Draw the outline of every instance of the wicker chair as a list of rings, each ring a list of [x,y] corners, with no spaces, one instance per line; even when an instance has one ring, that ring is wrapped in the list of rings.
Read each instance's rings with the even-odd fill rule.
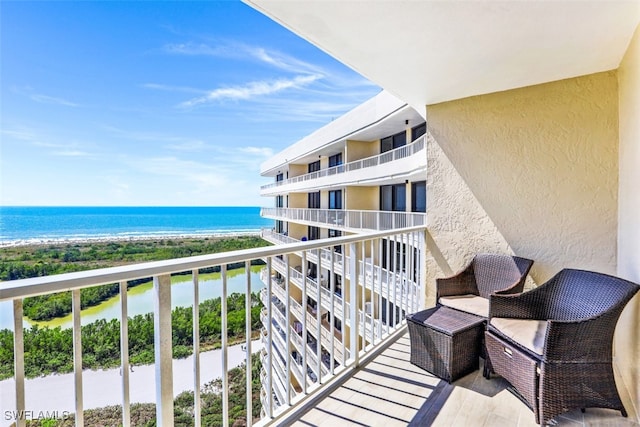
[[[503,294],[521,293],[533,261],[529,259],[514,256],[495,254],[478,254],[466,268],[453,277],[436,279],[437,303],[458,310],[467,312],[488,319],[489,311],[489,295],[494,293]]]
[[[626,412],[616,388],[612,364],[613,333],[618,319],[624,307],[640,288],[637,284],[605,274],[579,270],[564,269],[544,284],[530,291],[516,295],[490,295],[490,318],[485,337],[486,347],[491,369],[509,382],[534,411],[537,422],[544,425],[561,413],[578,408],[597,407],[618,410],[626,417]]]

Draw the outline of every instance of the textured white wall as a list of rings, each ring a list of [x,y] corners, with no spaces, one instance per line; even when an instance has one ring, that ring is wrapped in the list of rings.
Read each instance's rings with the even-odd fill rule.
[[[446,259],[457,267],[479,250],[511,251],[535,260],[531,276],[538,282],[545,281],[563,267],[581,268],[616,274],[618,155],[617,79],[614,71],[582,77],[428,106],[427,121],[434,142],[429,149],[428,168],[428,213],[430,230],[437,245],[444,248]]]

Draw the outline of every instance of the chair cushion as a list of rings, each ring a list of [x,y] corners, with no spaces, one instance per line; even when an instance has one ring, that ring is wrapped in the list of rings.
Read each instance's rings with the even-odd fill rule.
[[[492,318],[489,324],[508,338],[539,355],[543,354],[547,328],[547,321],[506,318]]]
[[[483,317],[488,318],[489,312],[489,300],[473,294],[469,294],[465,295],[441,297],[439,301],[441,305]]]

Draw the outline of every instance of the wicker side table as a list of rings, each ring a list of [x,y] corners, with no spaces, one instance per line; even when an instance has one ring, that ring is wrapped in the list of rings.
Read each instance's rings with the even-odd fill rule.
[[[478,369],[482,336],[484,331],[484,319],[480,317],[444,307],[436,307],[406,316],[410,336],[411,348],[410,362],[451,383],[466,374]]]

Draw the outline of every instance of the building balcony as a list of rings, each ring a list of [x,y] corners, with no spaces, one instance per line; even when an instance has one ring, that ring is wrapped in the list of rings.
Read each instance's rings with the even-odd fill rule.
[[[314,172],[294,177],[262,186],[261,191],[261,196],[272,196],[294,192],[303,192],[338,186],[361,185],[382,185],[396,181],[410,179],[426,171],[425,137],[423,136],[408,145],[391,150],[384,153]]]
[[[426,226],[427,218],[425,213],[396,211],[352,210],[344,210],[297,208],[274,208],[262,207],[261,216],[276,220],[289,221],[301,224],[341,230],[355,233],[365,231],[391,230],[395,229],[420,226]]]

